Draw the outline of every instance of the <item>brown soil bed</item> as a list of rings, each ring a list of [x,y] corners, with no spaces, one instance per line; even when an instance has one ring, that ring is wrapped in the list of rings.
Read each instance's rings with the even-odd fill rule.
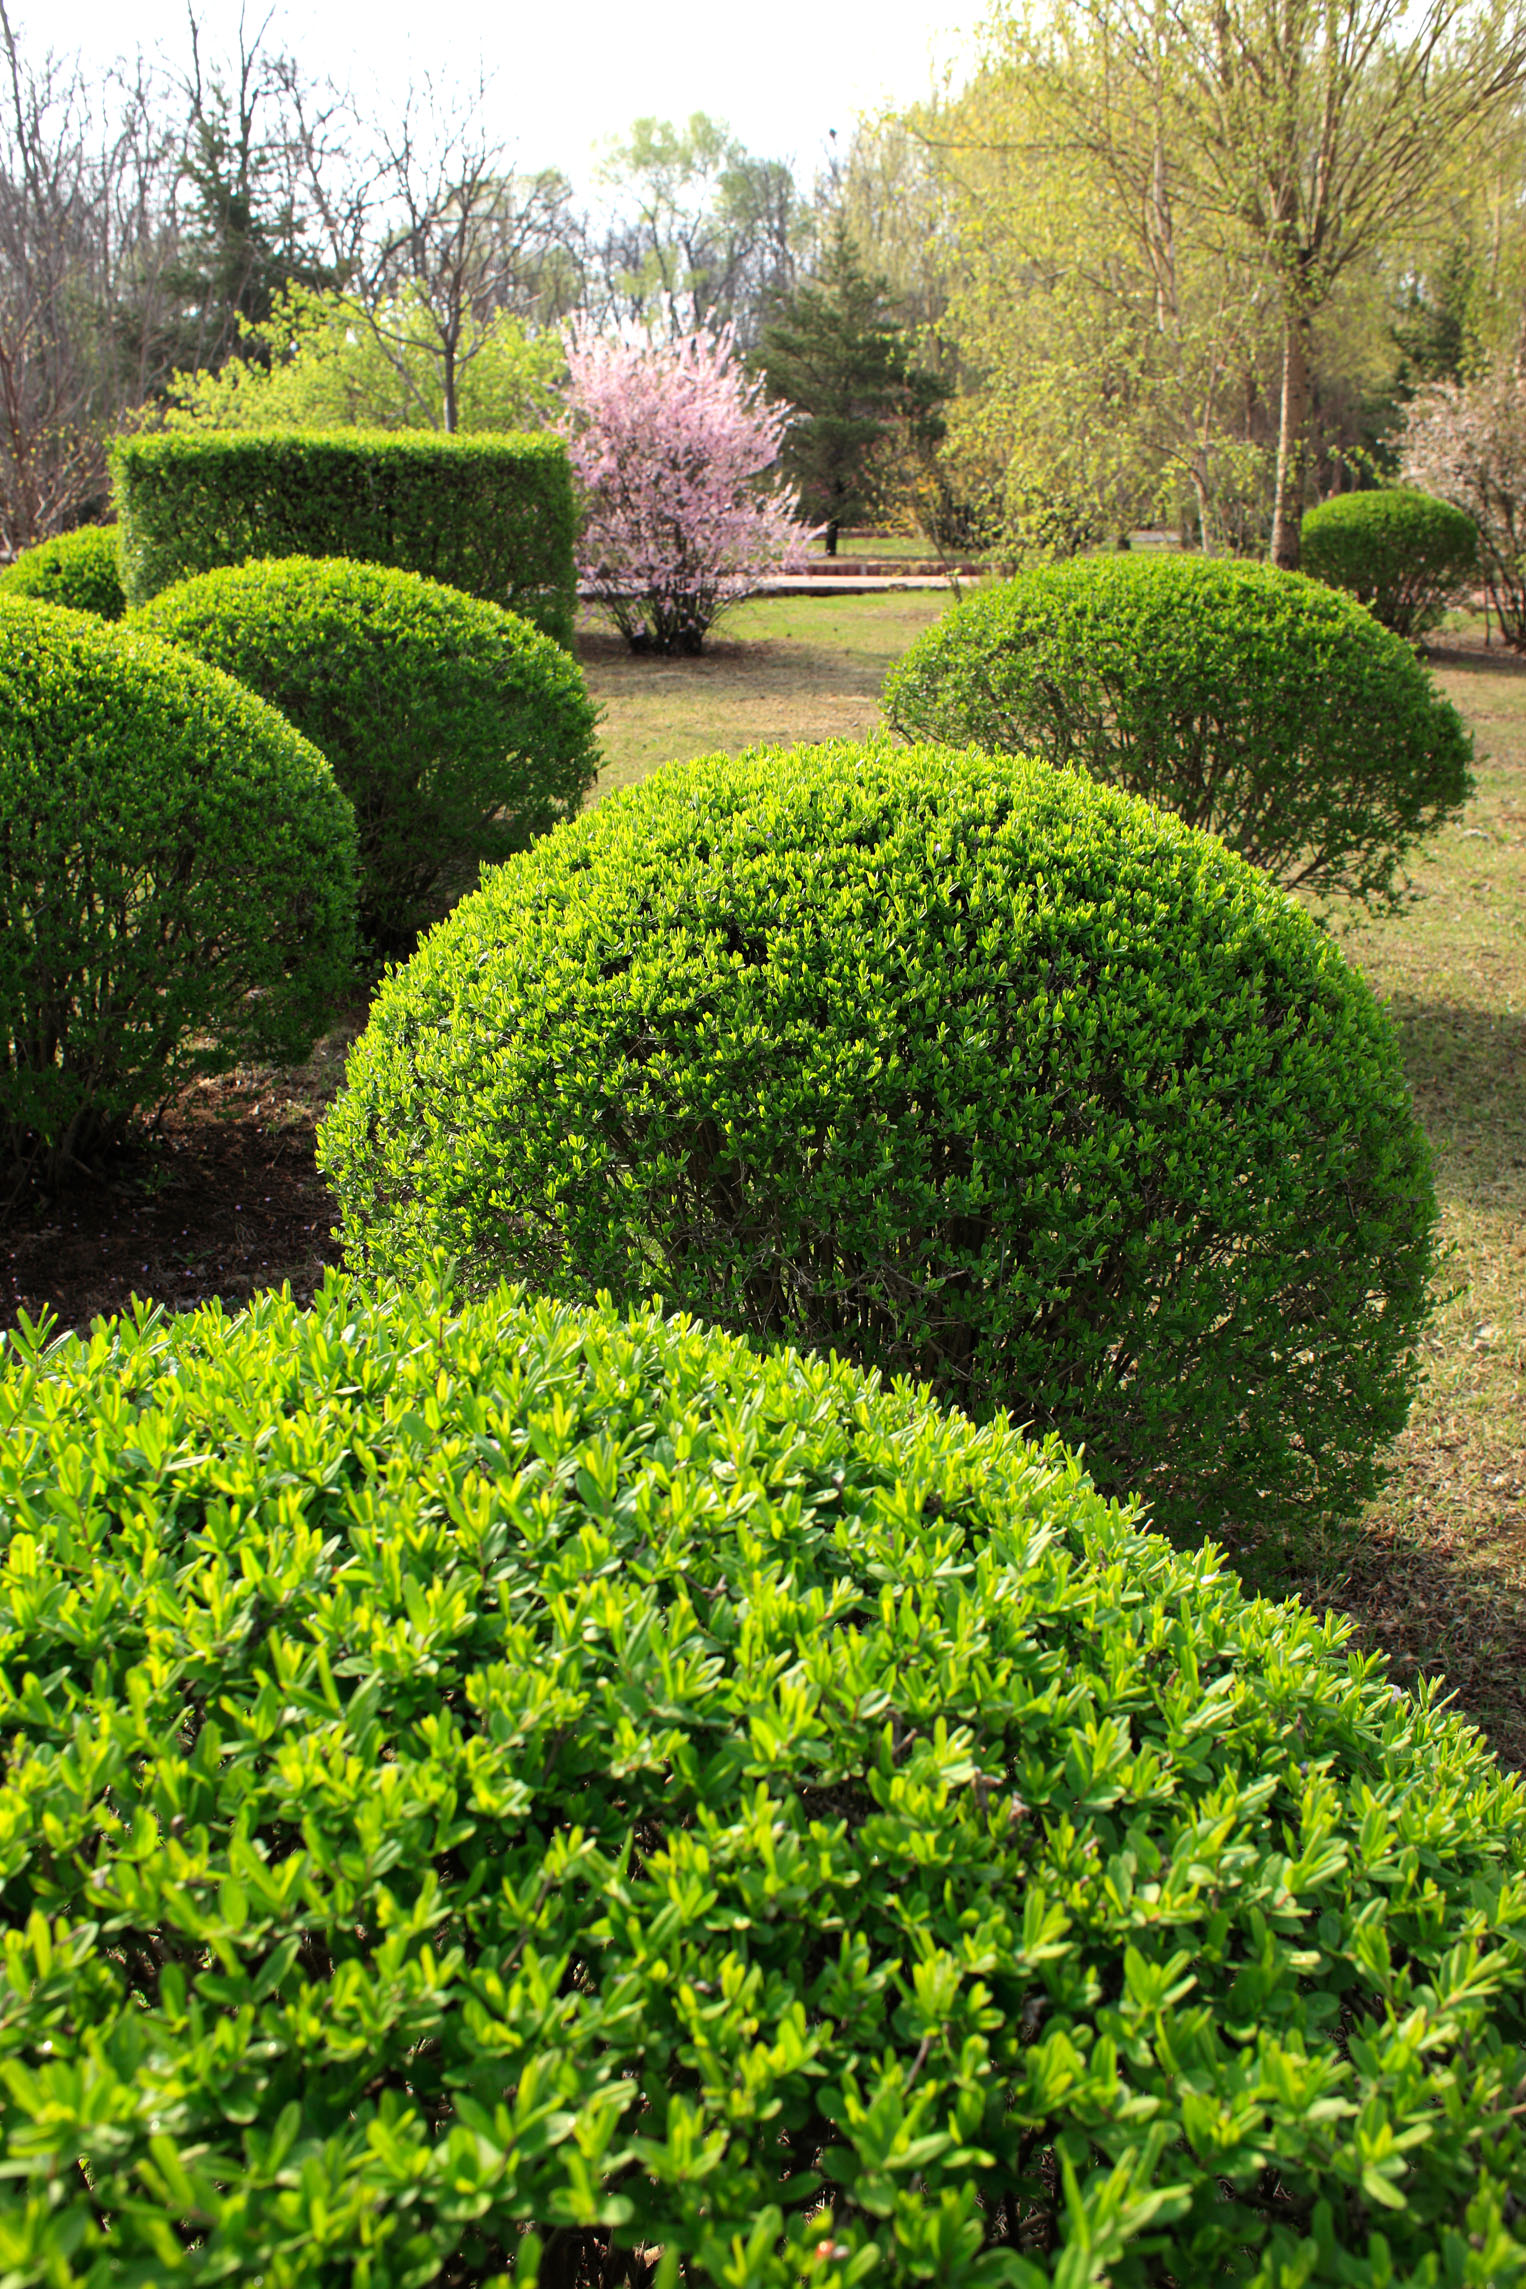
[[[256,1291],[286,1283],[306,1303],[339,1255],[333,1199],[314,1161],[316,1122],[338,1083],[352,1027],[322,1043],[311,1064],[290,1075],[245,1069],[188,1088],[172,1101],[157,1124],[141,1124],[98,1179],[81,1174],[50,1195],[37,1190],[18,1201],[0,1228],[0,1327],[14,1326],[23,1310],[34,1320],[48,1312],[64,1327],[86,1331],[97,1316],[122,1311],[136,1295],[177,1311],[215,1299],[236,1310]]]

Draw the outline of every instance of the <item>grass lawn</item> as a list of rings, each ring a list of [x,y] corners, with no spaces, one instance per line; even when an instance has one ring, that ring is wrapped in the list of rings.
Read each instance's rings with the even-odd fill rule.
[[[926,562],[937,562],[938,552],[933,544],[920,535],[876,535],[860,532],[840,532],[837,553],[839,559]],[[813,558],[824,555],[824,542],[816,542],[810,552]],[[957,552],[962,559],[965,552]]]
[[[664,661],[633,657],[618,636],[602,632],[595,621],[579,647],[590,690],[605,710],[601,736],[607,760],[597,786],[600,796],[632,782],[662,762],[722,751],[737,752],[753,745],[864,736],[879,725],[878,693],[886,671],[914,639],[948,608],[947,592],[932,591],[852,598],[773,598],[752,600],[727,617],[706,653],[697,659]]]
[[[1430,1138],[1450,1255],[1443,1277],[1451,1291],[1426,1343],[1426,1388],[1394,1457],[1394,1479],[1355,1534],[1331,1545],[1306,1589],[1350,1608],[1405,1682],[1421,1671],[1441,1671],[1511,1760],[1526,1765],[1526,661],[1445,643],[1432,654],[1437,678],[1476,730],[1478,794],[1461,824],[1440,839],[1415,874],[1419,900],[1403,919],[1352,929],[1344,946],[1387,1003],[1398,1029],[1418,1111]]]
[[[1275,1550],[1237,1553],[1257,1579],[1351,1611],[1367,1641],[1388,1651],[1400,1681],[1440,1674],[1512,1762],[1526,1763],[1526,662],[1480,649],[1471,625],[1438,644],[1434,672],[1477,731],[1479,793],[1461,825],[1439,840],[1416,870],[1417,901],[1401,919],[1343,929],[1344,947],[1392,1009],[1419,1111],[1432,1142],[1448,1247],[1445,1301],[1426,1344],[1426,1382],[1383,1498],[1351,1529],[1292,1562]],[[888,664],[948,606],[946,596],[757,600],[735,613],[710,654],[694,662],[638,662],[605,635],[584,640],[589,685],[605,707],[603,793],[638,779],[659,762],[758,743],[862,735],[878,726],[877,691]]]

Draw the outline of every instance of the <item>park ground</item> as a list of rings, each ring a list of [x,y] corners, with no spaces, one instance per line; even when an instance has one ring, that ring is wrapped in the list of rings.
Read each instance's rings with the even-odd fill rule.
[[[1350,1612],[1363,1642],[1386,1652],[1399,1682],[1437,1676],[1512,1763],[1526,1764],[1526,663],[1482,644],[1478,623],[1461,619],[1432,646],[1432,668],[1477,733],[1479,790],[1465,817],[1416,866],[1414,903],[1403,916],[1371,925],[1337,917],[1345,948],[1391,1009],[1418,1110],[1432,1143],[1447,1246],[1442,1303],[1425,1344],[1425,1384],[1382,1496],[1359,1521],[1296,1553],[1244,1548],[1230,1554],[1256,1583]],[[341,1079],[359,1008],[296,1074],[246,1070],[190,1090],[132,1150],[112,1180],[27,1209],[0,1238],[0,1321],[49,1309],[73,1327],[145,1295],[179,1308],[218,1295],[232,1309],[257,1288],[287,1280],[305,1297],[338,1255],[329,1196],[313,1166],[313,1126]],[[667,663],[633,659],[615,637],[591,629],[583,638],[584,669],[604,712],[602,797],[667,760],[758,744],[866,735],[880,724],[877,696],[886,668],[948,604],[946,592],[849,598],[756,600],[735,612],[704,658]]]

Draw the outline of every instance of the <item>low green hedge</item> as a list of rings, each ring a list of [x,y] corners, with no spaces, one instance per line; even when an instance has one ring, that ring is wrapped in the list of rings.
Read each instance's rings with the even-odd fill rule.
[[[500,608],[412,574],[338,559],[289,558],[208,573],[164,591],[136,616],[138,624],[222,668],[276,706],[327,757],[355,809],[359,834],[362,928],[374,948],[404,953],[487,863],[501,860],[577,809],[597,773],[596,714],[576,663],[548,637]]]
[[[1301,526],[1301,560],[1306,573],[1355,595],[1383,624],[1404,638],[1417,638],[1435,625],[1478,573],[1477,529],[1466,513],[1450,503],[1409,489],[1393,488],[1338,495],[1307,512]]]
[[[1243,2282],[1251,2289],[1505,2289],[1526,2279],[1517,2195],[1526,2173],[1526,1794],[1433,1695],[1398,1692],[1338,1621],[1245,1597],[1213,1552],[1180,1555],[1092,1493],[1074,1462],[814,1359],[758,1355],[689,1323],[493,1297],[462,1307],[436,1286],[379,1299],[337,1278],[309,1313],[267,1296],[243,1317],[141,1315],[14,1362],[1,1381],[0,1846],[8,1924],[0,1989],[0,2267],[17,2289],[121,2282],[451,2284],[994,2289]]]
[[[1410,850],[1458,814],[1471,791],[1471,735],[1410,648],[1351,600],[1297,574],[1202,557],[1119,555],[1035,567],[1007,584],[969,597],[915,643],[885,680],[884,711],[905,738],[973,742],[992,751],[1037,754],[1056,766],[1073,766],[1170,810],[1291,886],[1385,910],[1400,900]]]
[[[0,608],[0,1153],[15,1167],[57,1173],[116,1141],[136,1108],[157,1105],[181,1081],[252,1055],[297,1059],[306,1053],[352,962],[355,904],[353,815],[322,756],[272,709],[224,675],[146,636],[46,605],[5,598]]]
[[[126,608],[115,527],[86,525],[25,550],[0,573],[0,596],[24,596],[92,614],[109,621],[121,619]]]
[[[1076,772],[888,744],[767,751],[666,769],[507,863],[384,982],[320,1140],[355,1269],[401,1273],[444,1246],[479,1284],[507,1274],[573,1298],[652,1295],[757,1338],[799,1341],[922,1378],[982,1416],[996,1408],[1080,1443],[1105,1490],[1142,1493],[1173,1530],[1295,1533],[1308,1519],[1346,1513],[1374,1488],[1374,1453],[1403,1426],[1414,1383],[1435,1215],[1427,1158],[1392,1035],[1367,986],[1295,903],[1216,842]]]
[[[113,441],[111,456],[129,604],[138,605],[183,578],[257,557],[349,557],[413,571],[514,611],[565,645],[572,639],[576,601],[575,512],[569,459],[559,439],[542,435],[442,436],[431,432],[145,432]]]

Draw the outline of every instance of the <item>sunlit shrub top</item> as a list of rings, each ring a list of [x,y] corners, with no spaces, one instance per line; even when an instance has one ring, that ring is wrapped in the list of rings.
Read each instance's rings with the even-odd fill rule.
[[[115,527],[83,526],[25,550],[0,573],[0,595],[31,597],[63,607],[89,612],[105,620],[121,619],[126,609]]]
[[[9,2282],[535,2282],[712,2283],[1086,2283],[1506,2284],[1526,2277],[1506,2198],[1522,2177],[1526,1801],[1464,1726],[1345,1648],[1342,1625],[1245,1597],[1211,1550],[1181,1556],[1092,1493],[1071,1461],[816,1360],[757,1354],[688,1323],[424,1289],[375,1297],[337,1278],[309,1313],[267,1297],[246,1315],[113,1322],[0,1378],[1,1863],[8,1927],[0,1992],[1,2259]]]
[[[1417,844],[1458,814],[1470,791],[1471,735],[1408,645],[1349,597],[1300,575],[1221,559],[1128,553],[1033,567],[1011,582],[973,594],[915,642],[885,680],[884,709],[906,738],[967,742],[1081,768],[1206,830],[1288,886],[1385,910],[1404,894],[1407,858]]]
[[[652,1295],[763,1340],[794,1340],[933,1381],[944,1396],[1082,1441],[1101,1485],[1143,1495],[1173,1529],[1286,1533],[1352,1509],[1373,1489],[1374,1455],[1406,1420],[1436,1217],[1427,1159],[1392,1032],[1364,982],[1294,901],[1212,839],[1084,776],[1029,762],[886,745],[763,750],[666,769],[508,862],[384,982],[320,1141],[356,1269],[403,1271],[445,1246],[475,1282],[507,1274],[572,1297]]]

